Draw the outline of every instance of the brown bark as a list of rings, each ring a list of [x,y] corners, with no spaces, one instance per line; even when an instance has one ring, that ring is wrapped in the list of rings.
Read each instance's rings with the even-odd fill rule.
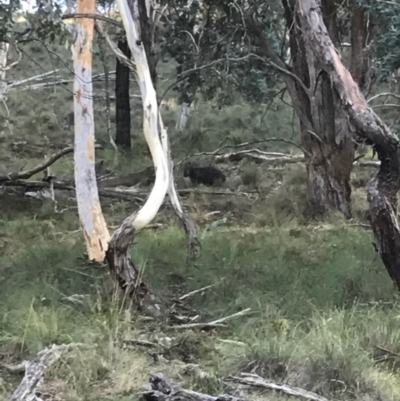
[[[390,276],[400,290],[400,229],[397,217],[397,193],[400,188],[400,141],[390,130],[367,103],[357,84],[343,64],[330,38],[322,18],[320,10],[315,0],[301,0],[296,11],[301,29],[309,47],[314,53],[324,71],[331,77],[331,81],[334,88],[341,100],[343,109],[349,118],[349,122],[358,136],[368,144],[374,146],[381,161],[381,165],[378,172],[371,180],[367,186],[372,228],[374,233],[377,249]]]
[[[371,88],[372,80],[372,73],[368,51],[368,46],[371,40],[372,34],[370,19],[370,17],[360,5],[354,3],[351,24],[351,44],[352,50],[349,70],[353,78],[358,84],[365,97],[368,94]]]
[[[302,109],[299,115],[301,128],[302,146],[307,150],[306,157],[308,179],[306,215],[310,218],[314,218],[325,215],[331,210],[340,210],[347,218],[351,218],[351,194],[350,177],[355,151],[355,147],[346,127],[346,120],[340,110],[340,100],[332,88],[329,75],[323,72],[312,51],[305,42],[295,15],[296,0],[283,0],[287,24],[290,30],[290,46],[292,58],[292,71],[303,83],[307,90],[299,82],[295,83],[296,95],[300,100]],[[329,31],[335,42],[339,43],[339,37],[336,19],[336,6],[333,0],[324,0],[323,5],[325,9],[325,20],[329,27]]]
[[[129,91],[129,79],[130,77],[129,68],[120,62],[117,57],[115,91],[116,101],[116,134],[115,141],[116,145],[125,148],[131,148],[131,113]],[[131,58],[131,53],[128,44],[126,40],[120,40],[118,43],[118,47],[126,57]]]
[[[85,237],[89,260],[103,262],[110,237],[100,204],[95,173],[95,146],[92,79],[92,54],[91,50],[94,30],[94,20],[90,18],[82,18],[75,21],[77,33],[74,48],[74,105],[75,139],[74,154],[76,195],[81,226]],[[77,13],[95,13],[95,1],[77,0]]]

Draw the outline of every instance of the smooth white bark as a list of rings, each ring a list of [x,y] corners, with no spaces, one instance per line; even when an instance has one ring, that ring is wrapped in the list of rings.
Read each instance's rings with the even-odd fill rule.
[[[127,36],[128,43],[132,53],[133,59],[136,65],[137,76],[142,98],[144,115],[143,124],[144,135],[151,153],[156,172],[156,177],[154,186],[146,202],[143,206],[135,215],[131,216],[131,225],[134,230],[137,231],[143,228],[153,220],[162,204],[169,188],[170,180],[170,173],[166,155],[164,151],[159,137],[158,122],[158,107],[155,90],[152,82],[146,56],[145,50],[139,39],[138,30],[135,24],[126,0],[116,0]]]

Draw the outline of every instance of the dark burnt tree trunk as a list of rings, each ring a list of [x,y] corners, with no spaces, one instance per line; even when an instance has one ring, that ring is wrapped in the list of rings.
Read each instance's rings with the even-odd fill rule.
[[[120,62],[117,57],[116,72],[115,94],[116,98],[116,136],[115,141],[117,146],[124,148],[131,148],[131,110],[130,105],[129,82],[130,75],[129,68]],[[131,58],[131,53],[126,39],[118,41],[118,47],[126,57]]]
[[[349,126],[356,140],[362,140],[376,148],[381,165],[376,175],[372,178],[367,187],[372,227],[378,251],[389,274],[400,290],[400,227],[397,218],[397,194],[400,188],[400,141],[390,130],[367,103],[364,96],[349,71],[345,68],[324,24],[319,6],[315,0],[300,0],[296,9],[297,20],[308,49],[313,52],[323,71],[330,77],[332,85],[341,99],[342,107],[349,119]]]
[[[157,92],[157,66],[158,60],[155,53],[154,48],[154,44],[156,39],[157,30],[154,22],[151,17],[153,13],[153,8],[150,1],[149,3],[147,0],[137,0],[138,11],[139,13],[140,37],[142,42],[145,50],[149,67],[150,73],[152,80],[154,88]],[[150,9],[146,10],[148,5],[150,5]]]

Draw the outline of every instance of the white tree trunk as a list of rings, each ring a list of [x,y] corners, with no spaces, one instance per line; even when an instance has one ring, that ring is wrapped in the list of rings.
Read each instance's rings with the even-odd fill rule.
[[[91,48],[93,39],[94,19],[76,19],[76,40],[73,48],[75,77],[74,84],[74,111],[75,133],[75,146],[74,151],[76,195],[80,222],[84,233],[89,259],[100,262],[104,260],[110,237],[100,204],[95,173],[95,145],[92,80],[92,57]],[[77,0],[77,13],[95,13],[94,0]]]
[[[176,126],[176,130],[180,132],[182,132],[186,129],[188,121],[190,116],[191,107],[190,103],[182,102]]]
[[[143,128],[145,138],[152,156],[156,176],[154,185],[148,199],[140,210],[127,217],[118,229],[112,235],[106,255],[111,271],[119,285],[129,297],[136,299],[140,306],[145,306],[155,312],[160,311],[160,305],[157,299],[142,280],[138,270],[134,265],[130,257],[128,248],[135,234],[151,222],[156,215],[164,200],[170,184],[170,173],[167,158],[161,143],[158,128],[158,107],[155,90],[152,81],[144,47],[139,39],[137,27],[134,21],[126,0],[117,0],[117,3],[135,64],[143,105]]]
[[[3,99],[3,96],[7,87],[7,84],[5,79],[6,77],[7,58],[8,54],[9,44],[5,42],[0,42],[0,101],[4,100]]]
[[[5,42],[0,42],[0,108],[5,110],[1,113],[5,118],[5,123],[4,128],[6,128],[8,124],[9,112],[6,101],[7,99],[6,94],[8,89],[6,80],[7,58],[8,54],[9,44]],[[0,134],[4,134],[1,131]]]

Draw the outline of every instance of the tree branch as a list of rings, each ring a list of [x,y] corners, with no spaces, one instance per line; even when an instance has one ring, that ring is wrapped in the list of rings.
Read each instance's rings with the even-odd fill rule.
[[[101,15],[97,14],[85,13],[73,13],[69,14],[66,14],[61,17],[64,21],[65,19],[80,18],[92,18],[92,19],[104,21],[123,29],[123,25],[119,22],[111,18]]]

